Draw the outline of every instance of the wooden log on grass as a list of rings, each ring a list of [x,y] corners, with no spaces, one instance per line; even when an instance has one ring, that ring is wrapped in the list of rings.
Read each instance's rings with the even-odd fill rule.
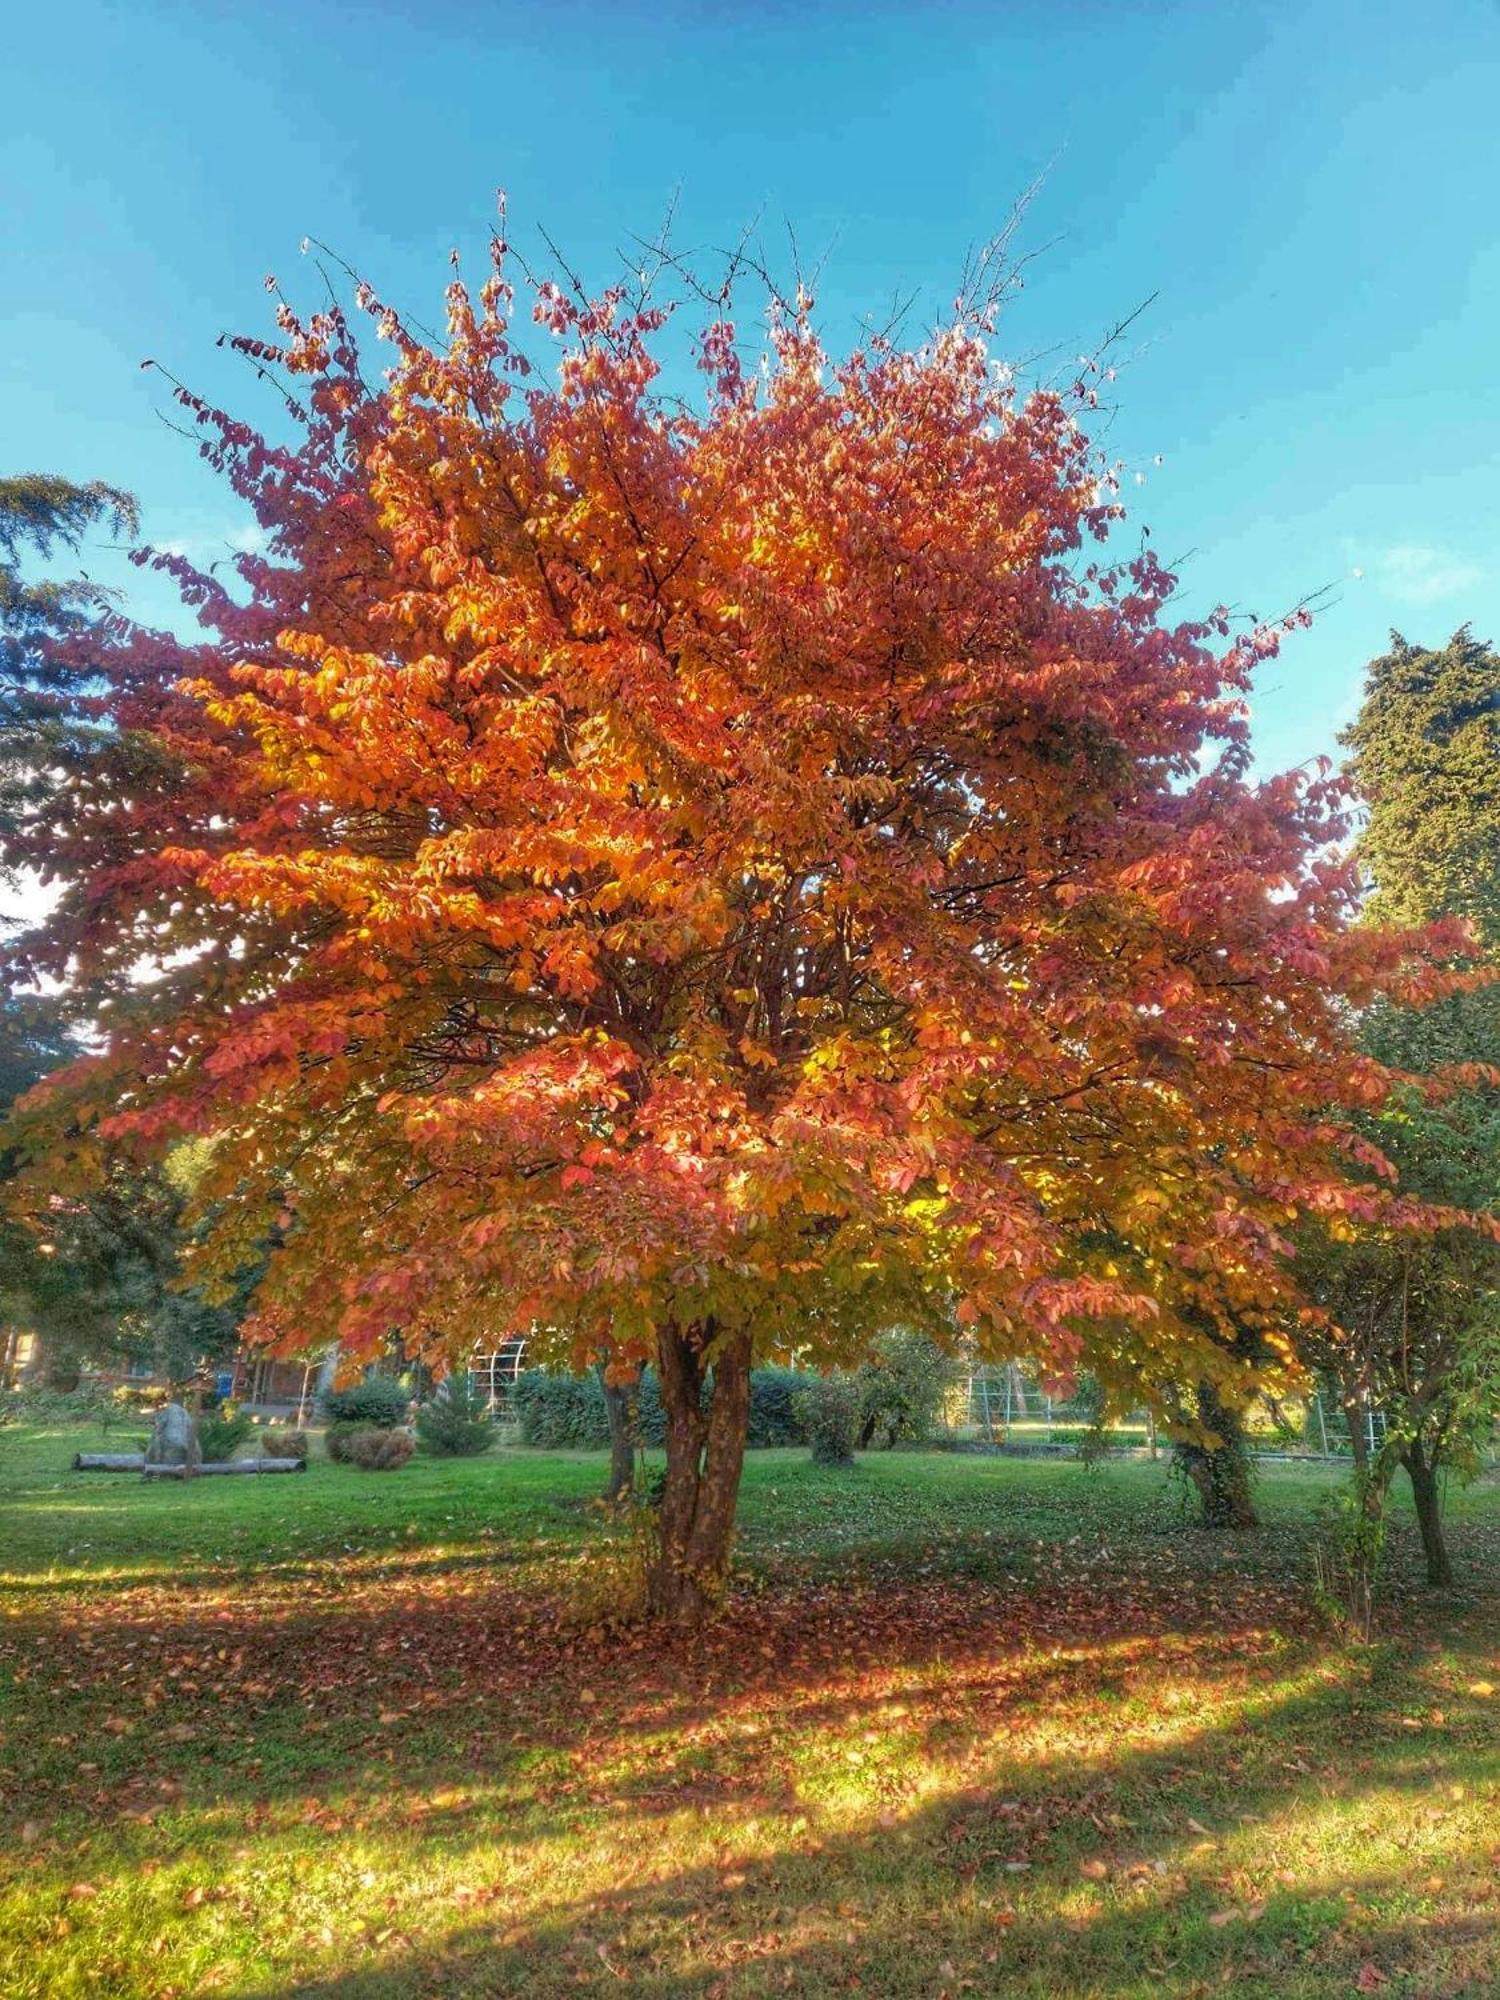
[[[198,1477],[214,1475],[288,1473],[306,1471],[305,1460],[260,1457],[218,1462],[205,1462],[193,1467],[144,1464],[141,1469],[147,1477]]]
[[[306,1472],[306,1461],[300,1458],[257,1457],[251,1458],[201,1464],[194,1469],[193,1476],[224,1474],[253,1474]]]
[[[306,1468],[304,1459],[264,1457],[202,1464],[190,1468],[184,1465],[148,1463],[142,1454],[102,1454],[78,1453],[73,1462],[74,1470],[140,1473],[149,1478],[182,1478],[188,1476],[304,1472]]]

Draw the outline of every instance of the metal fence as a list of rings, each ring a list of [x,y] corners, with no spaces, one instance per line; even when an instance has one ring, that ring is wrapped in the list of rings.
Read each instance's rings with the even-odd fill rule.
[[[1018,1363],[975,1366],[944,1411],[949,1437],[1020,1454],[1063,1454],[1095,1443],[1110,1452],[1156,1454],[1161,1444],[1153,1414],[1143,1409],[1101,1419],[1099,1398],[1083,1393],[1064,1398],[1053,1395],[1038,1376]],[[1247,1414],[1247,1447],[1254,1456],[1323,1460],[1350,1459],[1353,1454],[1349,1417],[1334,1400],[1317,1393],[1299,1401],[1255,1404]],[[1372,1456],[1385,1442],[1386,1424],[1383,1412],[1367,1406],[1359,1418]]]

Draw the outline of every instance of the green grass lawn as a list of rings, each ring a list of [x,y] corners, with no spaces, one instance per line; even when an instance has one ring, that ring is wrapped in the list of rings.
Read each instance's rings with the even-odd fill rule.
[[[630,1545],[586,1506],[603,1479],[598,1456],[513,1452],[378,1475],[316,1462],[305,1477],[156,1485],[65,1470],[87,1431],[0,1432],[0,1987],[7,2000],[69,1995],[418,1996],[597,1993],[1110,1996],[1493,1995],[1500,1987],[1500,1487],[1453,1495],[1450,1518],[1461,1593],[1441,1606],[1419,1586],[1410,1521],[1397,1520],[1385,1637],[1368,1649],[1337,1646],[1310,1605],[1310,1549],[1329,1482],[1317,1471],[1267,1472],[1259,1534],[1216,1538],[1185,1525],[1161,1468],[895,1453],[831,1474],[791,1452],[752,1455],[743,1495],[739,1582],[728,1615],[698,1646],[670,1645],[596,1620]]]

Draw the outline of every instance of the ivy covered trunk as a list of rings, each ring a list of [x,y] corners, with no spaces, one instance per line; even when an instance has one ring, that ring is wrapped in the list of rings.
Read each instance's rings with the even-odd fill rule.
[[[1415,1509],[1425,1557],[1427,1578],[1430,1585],[1444,1589],[1451,1588],[1453,1577],[1442,1524],[1437,1465],[1427,1453],[1420,1439],[1416,1439],[1402,1452],[1402,1461],[1410,1478]]]
[[[1219,1440],[1214,1446],[1185,1442],[1178,1445],[1179,1458],[1200,1499],[1202,1524],[1210,1528],[1253,1528],[1260,1525],[1251,1492],[1251,1468],[1240,1414],[1223,1403],[1214,1384],[1200,1382],[1196,1397],[1199,1422]]]
[[[744,1333],[716,1339],[712,1320],[686,1327],[665,1326],[659,1337],[660,1388],[666,1421],[667,1464],[658,1517],[658,1547],[648,1582],[648,1607],[653,1615],[683,1627],[697,1624],[721,1599],[727,1578],[737,1497],[748,1429],[750,1385],[750,1338]]]

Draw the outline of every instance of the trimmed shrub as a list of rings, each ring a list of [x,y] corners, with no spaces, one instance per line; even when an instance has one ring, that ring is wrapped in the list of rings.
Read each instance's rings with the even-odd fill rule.
[[[861,1402],[859,1388],[854,1378],[846,1374],[831,1374],[813,1380],[798,1393],[800,1412],[815,1464],[833,1467],[852,1467],[856,1442],[859,1434]]]
[[[330,1427],[339,1424],[356,1424],[384,1429],[395,1429],[405,1421],[411,1400],[403,1387],[390,1377],[372,1376],[345,1389],[328,1392],[323,1401],[323,1410]]]
[[[608,1446],[610,1437],[604,1393],[596,1371],[578,1377],[536,1369],[523,1372],[514,1385],[513,1396],[523,1444],[544,1449],[584,1449]],[[797,1445],[808,1441],[797,1408],[797,1396],[818,1378],[794,1369],[772,1367],[753,1370],[750,1379],[750,1410],[747,1443],[753,1448]],[[659,1447],[665,1440],[665,1418],[656,1371],[646,1369],[636,1389],[636,1436],[642,1444]]]
[[[361,1470],[380,1471],[400,1469],[409,1461],[415,1449],[415,1441],[410,1432],[367,1426],[357,1432],[348,1442],[349,1461]]]
[[[280,1459],[294,1459],[305,1462],[308,1456],[309,1444],[307,1433],[299,1429],[287,1430],[268,1428],[261,1435],[259,1441],[261,1454],[266,1457]]]
[[[197,1434],[203,1460],[210,1463],[227,1462],[238,1448],[252,1433],[255,1425],[245,1412],[233,1412],[226,1406],[222,1409],[203,1413],[197,1420]]]
[[[523,1371],[516,1380],[512,1393],[523,1444],[546,1449],[592,1448],[609,1444],[609,1427],[602,1386],[594,1372],[579,1376],[534,1369]],[[644,1403],[644,1380],[639,1400]]]
[[[51,1426],[72,1423],[99,1423],[107,1429],[113,1418],[110,1397],[95,1387],[61,1390],[42,1385],[27,1384],[0,1393],[0,1423],[21,1422]]]
[[[798,1399],[818,1378],[806,1372],[786,1367],[767,1367],[752,1371],[750,1379],[750,1406],[747,1442],[752,1449],[797,1446],[807,1443],[807,1434],[799,1412]]]
[[[438,1456],[461,1457],[481,1455],[495,1442],[495,1428],[484,1397],[467,1375],[449,1376],[435,1395],[418,1409],[414,1426],[423,1451]]]

